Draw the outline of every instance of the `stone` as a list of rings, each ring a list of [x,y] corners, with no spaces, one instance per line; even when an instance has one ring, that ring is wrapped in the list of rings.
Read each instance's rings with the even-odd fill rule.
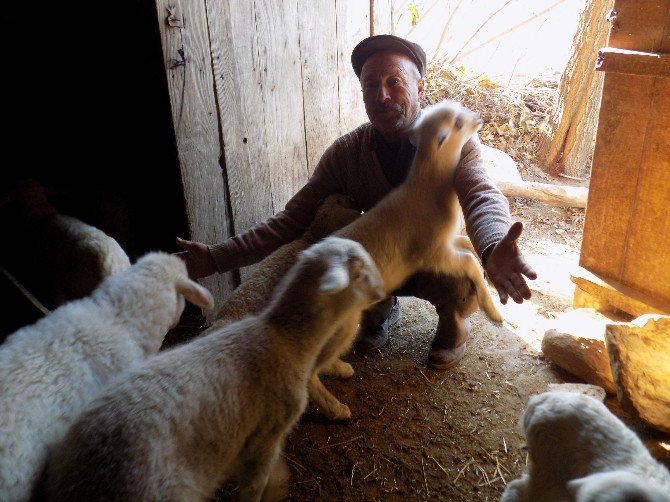
[[[612,394],[616,393],[607,349],[605,343],[605,329],[611,319],[589,308],[573,310],[561,316],[555,321],[556,327],[546,331],[542,341],[542,351],[545,358],[565,370],[587,383],[604,388],[607,393]]]
[[[604,388],[596,385],[573,383],[550,383],[547,390],[550,392],[570,392],[583,394],[594,398],[604,403],[607,394]]]
[[[670,432],[670,316],[649,314],[638,317],[629,323],[617,323],[607,326],[605,338],[618,398],[624,410],[632,413],[648,424],[664,432]]]
[[[494,182],[500,181],[515,182],[522,182],[522,178],[515,162],[510,155],[500,150],[487,145],[481,144],[482,161],[489,175]]]

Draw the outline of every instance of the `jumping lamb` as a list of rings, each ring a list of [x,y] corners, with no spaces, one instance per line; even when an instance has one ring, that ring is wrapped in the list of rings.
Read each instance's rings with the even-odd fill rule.
[[[486,284],[481,264],[472,252],[472,245],[467,237],[458,235],[460,209],[453,183],[454,172],[458,164],[463,146],[481,127],[483,121],[474,113],[455,102],[443,101],[426,108],[412,132],[418,142],[417,151],[407,179],[362,216],[333,234],[360,242],[371,255],[380,271],[387,294],[392,292],[418,271],[429,271],[468,278],[474,285],[479,306],[492,321],[502,322],[503,318],[494,304]],[[350,409],[334,397],[324,386],[319,377],[319,372],[347,378],[353,375],[353,367],[339,359],[352,345],[358,326],[358,319],[351,318],[341,332],[330,340],[317,364],[317,369],[310,382],[310,394],[326,416],[332,419],[347,419],[351,417]]]

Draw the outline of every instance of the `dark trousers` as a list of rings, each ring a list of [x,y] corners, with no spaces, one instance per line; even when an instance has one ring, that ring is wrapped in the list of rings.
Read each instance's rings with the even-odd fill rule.
[[[389,317],[393,303],[393,296],[412,296],[426,300],[435,307],[438,317],[438,323],[432,347],[449,349],[461,346],[467,340],[468,330],[464,324],[469,316],[478,309],[474,286],[469,279],[427,272],[419,272],[413,276],[387,298],[377,303],[364,313],[361,322],[362,327],[366,329],[373,329],[379,326]]]

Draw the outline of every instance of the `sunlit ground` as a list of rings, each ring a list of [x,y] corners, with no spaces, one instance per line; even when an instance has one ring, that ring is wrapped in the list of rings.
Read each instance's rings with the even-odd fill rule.
[[[579,254],[567,246],[548,241],[539,243],[547,253],[524,253],[525,257],[538,274],[538,278],[534,281],[528,281],[533,294],[531,299],[520,304],[510,301],[505,305],[501,305],[501,311],[505,319],[504,325],[527,343],[535,350],[540,351],[542,338],[547,330],[557,327],[556,317],[571,308],[574,291],[574,283],[570,280],[570,276],[578,266]]]

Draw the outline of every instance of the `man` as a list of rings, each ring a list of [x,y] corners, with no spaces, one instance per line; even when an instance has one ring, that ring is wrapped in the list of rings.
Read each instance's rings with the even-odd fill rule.
[[[187,263],[191,277],[198,278],[256,263],[280,246],[297,238],[309,225],[321,201],[333,192],[350,196],[361,211],[367,211],[395,187],[403,182],[411,165],[416,149],[404,133],[419,115],[426,68],[426,54],[419,45],[393,35],[379,35],[364,39],[354,48],[351,58],[353,68],[361,83],[366,111],[370,121],[335,141],[325,152],[309,181],[287,204],[285,210],[243,233],[212,246],[178,239],[178,245],[187,251],[179,253]],[[520,221],[511,226],[508,201],[487,176],[481,156],[479,139],[476,135],[464,146],[455,176],[455,185],[464,214],[468,233],[503,304],[510,297],[519,304],[532,296],[523,276],[535,280],[536,274],[523,258],[516,244],[523,228]],[[372,307],[362,318],[356,349],[362,352],[374,352],[388,341],[388,328],[399,319],[397,296],[411,295],[428,300],[436,307],[439,319],[436,333],[429,352],[428,365],[436,369],[448,369],[463,357],[470,328],[468,318],[477,308],[470,280],[420,272],[411,278],[393,295]]]

